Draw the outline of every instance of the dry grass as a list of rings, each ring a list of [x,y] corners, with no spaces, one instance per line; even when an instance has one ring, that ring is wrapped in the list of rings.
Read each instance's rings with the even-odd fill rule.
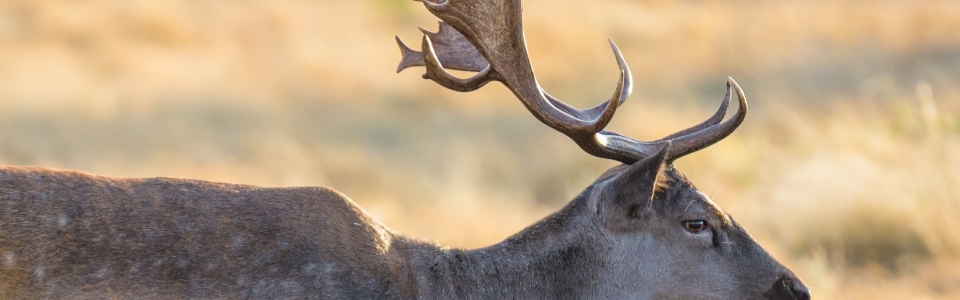
[[[417,71],[393,74],[399,55],[391,36],[398,34],[410,43],[420,39],[415,26],[434,27],[436,22],[416,3],[400,0],[326,1],[13,0],[0,2],[0,164],[38,165],[120,176],[171,176],[263,185],[327,185],[346,193],[388,225],[403,232],[455,246],[471,247],[494,243],[562,205],[612,163],[588,157],[565,138],[536,122],[497,84],[469,94],[452,93],[420,79]],[[613,37],[624,51],[639,83],[634,98],[619,112],[612,128],[633,137],[652,138],[700,121],[718,103],[726,75],[737,77],[751,100],[752,113],[738,134],[677,164],[776,255],[809,283],[819,299],[956,299],[960,294],[960,119],[960,2],[945,0],[909,1],[618,1],[528,0],[525,8],[529,43],[537,71],[547,89],[581,108],[607,97],[614,87],[616,66],[603,38]]]

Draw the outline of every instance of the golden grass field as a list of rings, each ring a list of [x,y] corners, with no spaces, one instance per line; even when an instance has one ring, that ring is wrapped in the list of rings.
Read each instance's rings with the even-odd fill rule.
[[[434,30],[437,22],[419,3],[405,0],[312,1],[300,0],[9,0],[0,2],[0,165],[39,165],[127,177],[181,177],[270,186],[324,185],[345,193],[388,226],[410,235],[464,248],[493,244],[562,206],[613,163],[586,155],[565,137],[540,124],[498,83],[469,94],[453,93],[420,78],[421,68],[394,74],[399,54],[393,35],[418,46],[420,26]],[[616,64],[605,39],[614,38],[634,71],[635,95],[620,109],[610,129],[640,139],[653,139],[706,119],[721,101],[726,76],[737,78],[747,94],[752,110],[741,129],[723,142],[678,161],[678,167],[729,212],[773,254],[806,281],[817,299],[959,299],[960,289],[960,2],[949,0],[682,1],[678,0],[526,0],[527,39],[543,87],[574,106],[587,107],[606,99],[616,86]]]

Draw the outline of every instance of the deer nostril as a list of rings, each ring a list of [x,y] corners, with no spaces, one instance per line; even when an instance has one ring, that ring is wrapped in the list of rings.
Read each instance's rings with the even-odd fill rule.
[[[797,286],[793,287],[793,296],[797,298],[797,300],[810,300],[810,291],[807,290],[807,288],[801,285],[802,286]]]
[[[791,273],[781,276],[773,285],[770,290],[767,290],[764,294],[764,299],[795,300],[810,300],[811,296],[808,288]]]
[[[802,284],[799,280],[793,280],[791,290],[794,296],[798,300],[810,300],[811,298],[810,293],[807,287]]]

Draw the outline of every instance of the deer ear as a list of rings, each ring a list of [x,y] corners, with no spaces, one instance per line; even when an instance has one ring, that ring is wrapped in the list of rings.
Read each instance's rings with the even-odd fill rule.
[[[604,200],[610,202],[615,210],[620,210],[631,216],[636,216],[636,212],[642,207],[649,204],[653,198],[661,178],[663,169],[671,147],[671,142],[667,140],[657,153],[629,165],[625,171],[609,181],[604,190],[604,194],[612,196]]]

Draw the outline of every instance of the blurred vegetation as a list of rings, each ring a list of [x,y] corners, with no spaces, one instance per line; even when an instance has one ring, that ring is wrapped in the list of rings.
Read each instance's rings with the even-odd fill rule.
[[[494,84],[469,94],[451,92],[420,78],[419,69],[393,74],[399,55],[393,35],[414,43],[420,39],[416,26],[435,29],[437,21],[416,3],[404,0],[327,1],[122,0],[11,0],[0,2],[0,164],[74,169],[114,176],[164,176],[272,186],[327,185],[345,193],[387,225],[408,234],[454,246],[473,247],[494,243],[562,206],[614,162],[588,157],[566,138],[535,121],[503,86]],[[525,24],[534,65],[545,88],[575,106],[587,107],[607,98],[615,87],[616,65],[604,39],[611,36],[622,49],[637,79],[634,97],[620,109],[611,129],[635,138],[652,139],[702,121],[720,101],[726,76],[734,76],[747,92],[752,112],[741,129],[727,140],[678,162],[679,168],[743,224],[766,247],[807,282],[819,299],[956,299],[960,294],[960,73],[960,2],[948,0],[683,1],[679,0],[527,0]]]

